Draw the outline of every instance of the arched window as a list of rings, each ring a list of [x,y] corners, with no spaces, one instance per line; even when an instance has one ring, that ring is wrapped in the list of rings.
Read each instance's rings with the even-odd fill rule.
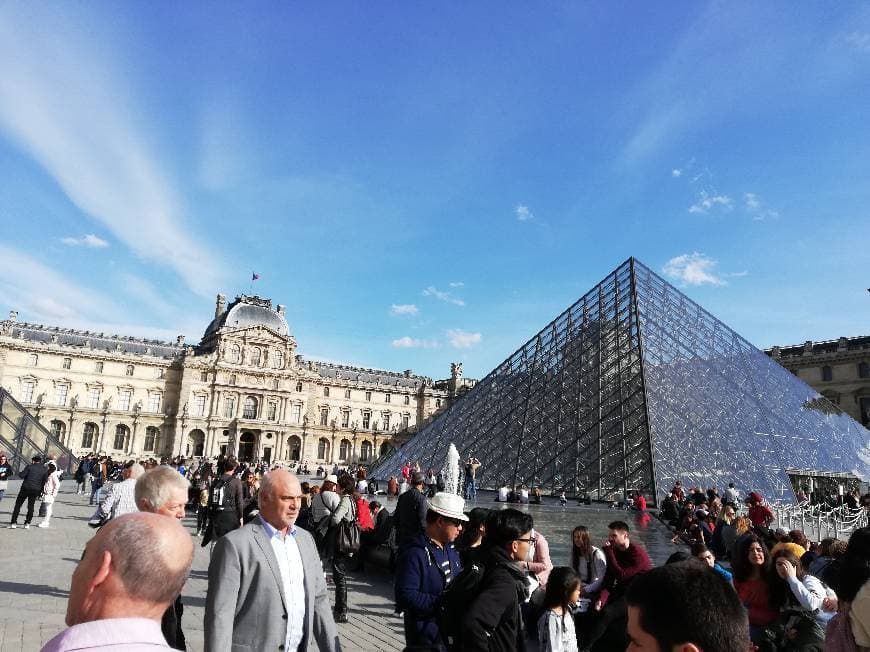
[[[91,422],[86,422],[83,427],[82,441],[81,448],[92,448],[94,447],[98,431],[97,425]]]
[[[294,435],[290,437],[288,442],[289,448],[289,459],[293,461],[299,461],[301,458],[301,441],[299,437]]]
[[[113,448],[116,450],[123,450],[125,447],[129,433],[129,429],[126,425],[120,424],[117,425],[113,443]]]
[[[343,461],[349,461],[351,454],[351,442],[347,439],[342,439],[340,443],[339,459]]]
[[[826,365],[821,368],[822,381],[831,381],[833,376],[831,366]]]
[[[245,400],[243,412],[243,418],[250,419],[254,419],[257,417],[258,403],[257,399],[252,396],[248,396]]]
[[[371,457],[372,453],[372,446],[371,442],[367,441],[363,441],[361,445],[360,452],[360,461],[365,462],[369,461]]]
[[[234,363],[238,363],[241,358],[241,348],[236,344],[231,344],[227,351],[227,355],[230,362]]]
[[[189,451],[195,456],[199,457],[203,456],[204,452],[205,435],[203,431],[199,429],[195,429],[189,433]]]
[[[59,420],[52,420],[50,424],[50,430],[55,439],[62,442],[65,434],[65,429],[66,427],[64,422]]]
[[[318,442],[318,459],[322,460],[326,460],[329,455],[330,445],[329,441],[325,438],[320,438]]]
[[[282,351],[274,351],[272,359],[272,366],[277,369],[282,369],[284,366],[284,355]]]
[[[870,378],[870,365],[866,362],[860,362],[858,365],[858,378]]]
[[[144,451],[153,452],[156,448],[159,432],[158,427],[151,426],[146,428],[143,449]]]
[[[126,376],[132,377],[134,374],[134,365],[127,365],[125,370]]]
[[[303,390],[303,385],[302,381],[298,381],[296,384],[296,392],[302,392]]]
[[[384,456],[388,454],[392,448],[391,443],[390,445],[389,441],[386,441],[381,444],[380,449],[380,456]]]
[[[326,386],[324,386],[323,389],[323,396],[325,397],[329,397],[330,395],[330,387]]]
[[[255,347],[250,350],[250,364],[253,366],[260,366],[261,358],[261,350]]]
[[[36,354],[30,354],[28,357],[28,366],[34,367],[38,366],[38,355]]]

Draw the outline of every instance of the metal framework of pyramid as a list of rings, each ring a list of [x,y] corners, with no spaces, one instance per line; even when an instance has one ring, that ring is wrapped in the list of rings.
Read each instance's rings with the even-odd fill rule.
[[[865,480],[870,473],[870,432],[637,260],[630,258],[536,335],[393,454],[379,461],[370,474],[377,479],[399,474],[404,461],[419,462],[423,469],[442,467],[450,444],[455,443],[463,459],[472,454],[482,462],[477,484],[485,490],[520,484],[540,487],[544,493],[566,492],[602,500],[637,489],[658,502],[678,479],[691,486],[724,488],[732,480],[745,493],[755,489],[770,497],[793,499],[789,471],[802,470],[807,476],[847,472]]]
[[[4,389],[0,387],[0,449],[6,453],[10,464],[15,473],[31,462],[32,457],[38,455],[44,458],[53,455],[59,469],[71,474],[76,469],[77,457],[49,431],[25,408]]]

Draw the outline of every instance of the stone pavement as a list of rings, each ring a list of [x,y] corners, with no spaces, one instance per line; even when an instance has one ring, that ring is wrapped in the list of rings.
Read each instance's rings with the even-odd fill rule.
[[[24,513],[19,518],[19,529],[13,530],[7,528],[20,482],[12,480],[0,507],[0,549],[2,553],[0,572],[0,652],[37,651],[50,639],[65,628],[64,620],[71,577],[86,542],[95,532],[85,524],[93,512],[85,496],[75,495],[75,482],[65,479],[55,506],[50,529],[40,529],[35,526],[41,519],[36,515],[31,529],[23,530]],[[338,625],[344,651],[401,650],[404,646],[401,621],[393,612],[391,578],[383,571],[375,569],[363,574],[351,574],[349,581],[349,623]],[[203,650],[203,623],[209,555],[208,550],[197,545],[191,576],[183,592],[184,611],[183,626],[190,650]],[[184,523],[193,535],[195,529],[195,518],[186,518]]]

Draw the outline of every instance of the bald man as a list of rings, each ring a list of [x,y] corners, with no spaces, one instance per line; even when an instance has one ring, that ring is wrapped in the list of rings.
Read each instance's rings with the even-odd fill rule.
[[[340,652],[341,648],[329,601],[321,564],[313,538],[308,532],[295,526],[302,499],[302,489],[296,477],[285,470],[275,470],[262,477],[259,494],[259,516],[248,524],[221,537],[214,548],[208,571],[209,582],[205,614],[205,652],[229,652],[234,649],[305,651],[313,638],[322,652]]]
[[[113,646],[128,652],[143,652],[169,648],[161,632],[160,621],[167,608],[181,590],[188,576],[193,559],[193,545],[191,537],[177,521],[155,514],[135,513],[120,516],[112,520],[89,541],[72,577],[66,620],[69,627],[43,646],[42,652],[61,652],[69,650],[102,649]]]

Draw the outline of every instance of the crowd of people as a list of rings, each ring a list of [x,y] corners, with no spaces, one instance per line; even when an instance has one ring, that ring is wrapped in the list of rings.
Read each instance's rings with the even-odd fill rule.
[[[206,650],[257,649],[342,649],[335,623],[347,622],[349,605],[360,597],[348,596],[347,572],[360,570],[384,550],[394,578],[394,598],[408,650],[524,650],[530,640],[543,652],[630,650],[840,651],[870,648],[870,528],[857,529],[847,541],[831,539],[811,543],[801,530],[770,529],[773,514],[757,491],[742,499],[733,484],[721,493],[676,485],[662,503],[659,517],[675,529],[674,543],[688,543],[658,568],[633,536],[630,522],[616,518],[609,524],[607,538],[599,543],[581,523],[570,534],[570,555],[565,567],[552,564],[549,537],[536,528],[531,513],[511,506],[466,509],[464,496],[439,491],[438,479],[411,466],[398,491],[382,500],[396,502],[392,515],[374,495],[363,467],[326,474],[320,483],[301,482],[290,471],[264,464],[240,464],[233,456],[209,460],[116,461],[89,456],[76,468],[77,493],[92,499],[97,509],[89,524],[96,529],[72,578],[66,629],[43,648],[51,652],[83,648],[95,640],[133,650],[155,647],[186,649],[181,591],[192,562],[194,540],[210,549],[204,629]],[[11,527],[15,527],[24,503],[29,502],[24,527],[31,525],[36,501],[42,498],[43,526],[48,528],[61,477],[54,460],[35,457],[19,474],[23,481],[13,509]],[[634,494],[620,506],[647,514],[642,494]],[[193,538],[178,524],[187,514],[197,516]],[[6,458],[0,455],[0,483],[12,477]],[[326,586],[335,585],[332,603]],[[153,577],[166,578],[155,587]]]

